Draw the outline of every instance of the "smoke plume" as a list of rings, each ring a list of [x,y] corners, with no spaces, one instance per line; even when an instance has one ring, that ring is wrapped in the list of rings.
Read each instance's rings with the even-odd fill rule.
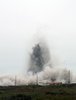
[[[41,41],[40,40],[37,44],[36,42],[32,48],[31,53],[29,56],[30,60],[29,58],[28,64],[29,62],[28,71],[24,74],[26,75],[19,75],[21,74],[14,76],[1,76],[0,79],[0,85],[7,85],[5,86],[12,85],[22,85],[37,84],[42,84],[42,86],[45,82],[45,84],[53,82],[57,82],[70,83],[74,81],[75,80],[76,80],[74,76],[73,79],[70,71],[71,70],[68,70],[65,68],[61,66],[56,66],[56,64],[52,64],[55,62],[52,62],[52,58],[53,54],[52,56],[50,52],[51,51],[46,43],[47,42]]]
[[[58,82],[56,81],[60,82],[69,83],[73,80],[71,80],[71,76],[70,71],[66,69],[61,66],[59,67],[52,63],[55,63],[53,62],[52,61],[52,57],[50,51],[50,50],[47,45],[44,41],[41,41],[37,43],[33,46],[32,51],[30,55],[29,66],[28,72],[30,72],[32,73],[28,76],[31,77],[32,77],[30,81],[28,82],[32,82],[32,79],[35,79],[36,82],[36,79],[34,78],[38,78],[38,81],[41,82],[41,81],[44,82],[46,80],[47,83],[48,81],[51,82]],[[34,80],[33,81],[35,84]],[[56,66],[53,66],[54,65]],[[36,77],[37,76],[39,77]]]
[[[33,71],[31,72],[36,73],[42,71],[45,66],[49,64],[52,68],[50,61],[50,57],[51,59],[50,54],[48,47],[47,47],[45,43],[44,45],[44,43],[40,41],[39,43],[35,44],[35,45],[32,49],[32,53],[30,55],[29,67],[29,71]]]

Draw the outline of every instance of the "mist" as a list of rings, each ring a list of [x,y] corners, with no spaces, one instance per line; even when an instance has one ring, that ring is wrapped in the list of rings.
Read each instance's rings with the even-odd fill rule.
[[[50,48],[47,50],[50,50],[50,54],[51,58],[52,66],[60,66],[60,70],[61,69],[63,65],[63,69],[67,69],[67,71],[69,70],[74,74],[75,77],[76,70],[76,45],[76,10],[75,12],[76,7],[76,5],[75,7],[76,1],[74,0],[57,0],[59,1],[53,0],[54,1],[50,0],[46,1],[47,0],[37,0],[39,1],[34,0],[30,1],[32,0],[25,1],[27,0],[12,0],[14,1],[6,0],[1,0],[0,3],[0,76],[10,76],[14,77],[16,76],[20,77],[20,75],[25,76],[22,74],[26,74],[28,69],[28,62],[30,58],[29,56],[32,52],[32,47],[36,46],[35,41],[40,41],[41,41],[40,37],[44,38],[46,42],[45,42],[48,46],[46,47]],[[40,73],[44,71],[46,68],[43,67]],[[74,80],[76,80],[76,79],[74,76]],[[48,65],[49,64],[45,65],[48,66]],[[30,77],[32,76],[30,75],[29,75]]]

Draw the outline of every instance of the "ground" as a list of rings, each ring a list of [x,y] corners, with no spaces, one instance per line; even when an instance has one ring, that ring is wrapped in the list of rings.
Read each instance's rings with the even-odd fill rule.
[[[67,84],[63,85],[56,85],[42,86],[36,85],[22,86],[6,86],[8,87],[4,86],[0,86],[0,100],[76,100],[76,84]]]

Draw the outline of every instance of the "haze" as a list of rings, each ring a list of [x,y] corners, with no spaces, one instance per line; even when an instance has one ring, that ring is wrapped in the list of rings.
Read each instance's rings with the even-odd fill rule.
[[[27,69],[26,64],[28,59],[28,55],[30,50],[30,45],[34,37],[34,39],[40,37],[45,38],[49,45],[51,51],[52,51],[56,54],[56,58],[62,63],[62,65],[71,70],[74,72],[76,72],[76,1],[74,0],[0,0],[0,74],[15,74],[21,72],[25,69],[25,70]]]

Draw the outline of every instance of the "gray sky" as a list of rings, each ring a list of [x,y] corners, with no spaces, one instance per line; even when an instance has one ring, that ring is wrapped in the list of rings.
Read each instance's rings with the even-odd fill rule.
[[[0,0],[0,74],[14,73],[12,74],[14,74],[22,71],[26,65],[27,60],[28,58],[29,46],[31,43],[33,39],[33,38],[41,36],[46,39],[50,47],[51,51],[52,51],[56,54],[56,58],[62,62],[64,66],[73,71],[76,72],[76,31],[76,0]]]

